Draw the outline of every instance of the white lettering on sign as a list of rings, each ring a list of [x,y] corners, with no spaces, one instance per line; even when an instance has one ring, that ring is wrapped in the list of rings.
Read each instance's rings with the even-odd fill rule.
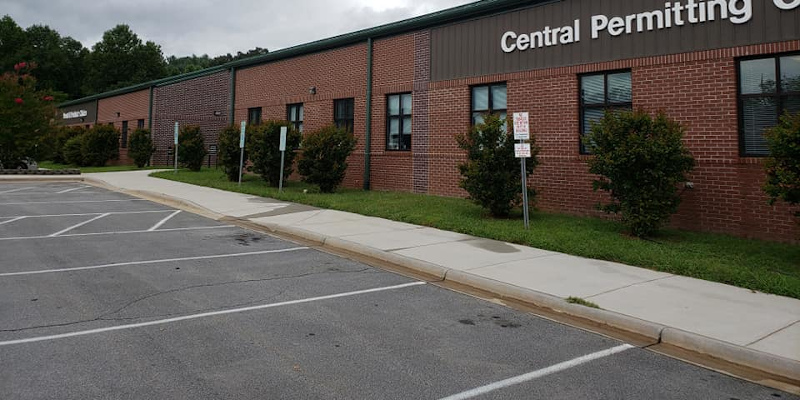
[[[74,111],[63,113],[63,119],[69,119],[80,118],[88,116],[88,111],[86,110],[77,110],[79,111]]]
[[[668,1],[664,3],[664,8],[622,16],[594,15],[589,18],[590,35],[593,40],[599,39],[604,33],[613,37],[624,35],[662,30],[689,25],[694,25],[726,20],[736,25],[748,23],[753,17],[753,0],[685,0],[685,2],[677,1]],[[501,38],[501,50],[506,53],[581,42],[581,20],[576,18],[571,25],[553,28],[549,25],[540,30],[527,33],[520,33],[513,31],[506,31]],[[800,0],[773,0],[773,4],[781,10],[794,10],[800,7]]]
[[[525,112],[519,113],[513,113],[513,122],[514,134],[515,140],[530,140],[530,134],[529,113]]]
[[[783,10],[792,10],[800,6],[800,0],[773,0],[776,7]]]
[[[531,147],[530,143],[518,143],[516,144],[515,145],[515,152],[516,158],[531,158]]]

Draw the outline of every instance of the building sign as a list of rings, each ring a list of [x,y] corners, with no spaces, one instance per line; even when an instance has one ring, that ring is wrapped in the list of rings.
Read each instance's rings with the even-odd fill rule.
[[[735,25],[748,23],[753,17],[753,0],[687,0],[687,2],[666,2],[663,9],[647,11],[621,16],[593,15],[589,18],[588,25],[591,39],[595,40],[604,35],[616,36],[669,29],[686,25],[694,25],[726,20]],[[501,48],[506,53],[581,42],[582,36],[582,19],[576,19],[569,25],[558,27],[545,26],[542,30],[529,33],[505,32],[501,38]],[[774,5],[781,10],[792,10],[800,7],[800,0],[772,0]]]
[[[83,109],[79,110],[73,111],[63,113],[63,119],[67,119],[82,118],[88,116],[88,111]]]

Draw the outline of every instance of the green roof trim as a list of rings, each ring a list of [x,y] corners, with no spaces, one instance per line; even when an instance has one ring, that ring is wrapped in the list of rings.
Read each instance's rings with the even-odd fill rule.
[[[464,20],[496,14],[528,6],[560,2],[566,0],[483,0],[477,2],[464,5],[396,22],[365,29],[272,52],[263,55],[235,61],[211,68],[143,83],[62,103],[58,107],[65,107],[142,90],[155,86],[162,86],[209,75],[232,68],[242,68],[347,46],[359,43],[366,43],[367,39],[373,39],[401,34]]]

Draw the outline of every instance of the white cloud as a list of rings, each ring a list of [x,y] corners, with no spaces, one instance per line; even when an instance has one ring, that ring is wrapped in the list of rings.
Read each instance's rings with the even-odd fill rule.
[[[475,0],[435,0],[423,1],[401,0],[299,0],[287,1],[265,0],[230,0],[222,2],[209,0],[17,0],[0,0],[0,14],[9,14],[22,28],[34,24],[49,25],[65,36],[72,36],[89,48],[101,38],[103,32],[121,23],[127,24],[144,40],[150,40],[160,44],[165,55],[207,54],[213,56],[261,47],[275,50],[408,18],[468,3]]]

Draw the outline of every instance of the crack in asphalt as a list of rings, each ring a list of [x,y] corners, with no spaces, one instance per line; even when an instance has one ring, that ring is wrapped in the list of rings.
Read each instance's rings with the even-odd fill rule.
[[[0,333],[8,333],[21,332],[38,329],[72,326],[82,324],[100,321],[127,321],[140,319],[168,317],[183,315],[188,315],[200,312],[216,311],[258,303],[275,298],[285,293],[286,289],[266,298],[251,301],[243,303],[205,309],[193,310],[188,312],[146,316],[109,318],[109,316],[119,313],[142,301],[166,294],[175,293],[200,288],[216,287],[230,285],[275,281],[291,279],[299,279],[311,276],[333,273],[344,273],[353,274],[362,273],[375,270],[372,268],[365,268],[356,270],[329,270],[295,275],[236,281],[230,281],[199,285],[194,285],[152,293],[138,298],[127,303],[121,307],[104,313],[94,318],[68,322],[9,329],[0,329]]]

